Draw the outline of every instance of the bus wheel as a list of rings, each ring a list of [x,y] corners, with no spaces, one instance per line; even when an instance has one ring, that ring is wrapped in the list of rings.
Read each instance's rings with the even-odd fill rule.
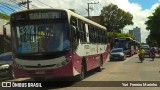
[[[100,56],[100,58],[99,62],[100,66],[98,68],[97,66],[97,71],[100,72],[102,71],[102,66],[103,62],[102,59],[103,61],[102,56]]]

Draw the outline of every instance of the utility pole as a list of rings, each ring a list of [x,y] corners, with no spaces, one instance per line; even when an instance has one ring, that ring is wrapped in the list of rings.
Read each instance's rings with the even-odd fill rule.
[[[88,15],[89,20],[90,18],[90,9],[91,9],[89,5],[92,4],[98,4],[100,2],[91,2],[86,4],[88,4],[88,10],[87,8]]]
[[[29,3],[31,3],[31,1],[27,0],[28,1],[23,1],[17,4],[20,6],[25,5],[27,4],[27,8],[29,11],[30,7],[29,9]]]

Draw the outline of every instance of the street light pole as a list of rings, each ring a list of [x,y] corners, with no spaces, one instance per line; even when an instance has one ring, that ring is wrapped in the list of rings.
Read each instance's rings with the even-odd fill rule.
[[[88,10],[87,8],[88,14],[88,19],[89,17],[89,4],[91,3],[87,3],[88,5]]]
[[[88,4],[88,10],[87,8],[88,13],[88,17],[90,20],[90,13],[89,9],[91,9],[89,5],[92,4],[98,4],[100,2],[91,2],[86,4]]]
[[[27,8],[29,11],[29,5],[30,1],[28,0],[27,1]]]

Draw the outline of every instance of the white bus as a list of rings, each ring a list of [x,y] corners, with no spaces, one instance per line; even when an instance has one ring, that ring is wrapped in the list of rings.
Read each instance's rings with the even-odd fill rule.
[[[85,76],[85,72],[89,71],[95,68],[100,71],[102,66],[106,60],[108,56],[107,37],[107,31],[105,27],[88,19],[69,10],[65,9],[37,9],[31,10],[22,11],[11,14],[10,20],[11,28],[12,42],[12,46],[14,61],[13,70],[16,78],[25,77],[30,77],[36,80],[44,79],[47,77],[59,77],[76,76],[80,79],[83,79]]]

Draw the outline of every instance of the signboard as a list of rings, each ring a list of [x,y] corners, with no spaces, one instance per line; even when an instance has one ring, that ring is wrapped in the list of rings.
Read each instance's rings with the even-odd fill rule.
[[[30,48],[30,43],[28,42],[24,42],[26,43],[22,43],[22,53],[29,53],[31,49]]]
[[[32,20],[42,20],[47,19],[48,20],[62,18],[67,18],[67,15],[65,11],[59,10],[38,10],[34,11],[22,12],[18,12],[12,15],[11,16],[11,21],[18,21],[16,20],[20,21],[23,20],[21,21]]]
[[[51,19],[60,18],[60,14],[57,12],[47,12],[43,13],[39,12],[34,12],[36,13],[30,13],[29,16],[30,20],[41,19]]]

